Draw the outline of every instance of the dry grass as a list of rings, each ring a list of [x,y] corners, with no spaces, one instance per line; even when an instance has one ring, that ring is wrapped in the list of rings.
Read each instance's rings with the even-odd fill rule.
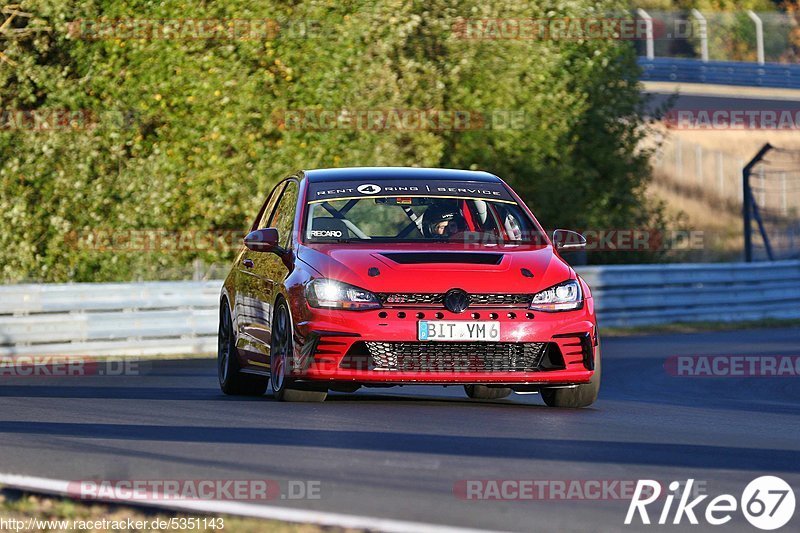
[[[169,531],[191,531],[197,533],[219,533],[223,531],[233,533],[289,533],[354,532],[358,530],[346,530],[306,524],[295,524],[277,521],[226,516],[205,516],[207,521],[212,518],[221,518],[223,528],[205,527],[166,527],[127,528],[128,518],[133,522],[147,522],[151,527],[155,520],[167,522],[174,518],[198,518],[202,521],[203,515],[192,515],[124,506],[87,502],[2,489],[0,493],[0,521],[5,522],[5,527],[0,526],[0,531],[14,531],[18,533],[40,531],[71,531],[81,530],[72,528],[72,521],[95,522],[103,520],[110,522],[115,521],[122,527],[107,529],[82,529],[82,531],[110,531],[130,533]],[[10,529],[9,520],[21,520],[26,523],[32,518],[41,521],[52,521],[65,520],[69,521],[69,527],[60,528],[51,523],[50,529],[40,522],[37,527],[29,529]]]
[[[699,144],[705,149],[725,152],[742,159],[746,162],[752,158],[764,144],[768,142],[775,147],[800,150],[800,134],[795,130],[722,130],[718,131],[698,130],[669,130],[669,136],[679,137],[687,143]]]
[[[739,212],[733,211],[729,207],[716,203],[712,205],[707,198],[688,194],[685,190],[671,186],[665,179],[655,180],[648,192],[652,195],[666,202],[668,207],[674,215],[681,211],[691,222],[691,227],[737,235],[741,238],[742,226],[741,216]]]
[[[681,251],[679,256],[673,258],[681,261],[702,262],[737,261],[742,259],[743,249],[743,231],[741,215],[730,207],[721,203],[716,196],[695,194],[680,187],[666,178],[657,176],[648,189],[648,195],[664,202],[668,216],[681,221],[690,231],[702,231],[704,247],[698,250]]]
[[[663,136],[664,146],[662,163],[655,166],[653,183],[649,186],[648,194],[665,202],[668,214],[679,217],[688,229],[704,231],[705,249],[692,251],[679,259],[694,261],[733,261],[742,259],[743,241],[741,191],[741,167],[754,156],[763,145],[768,142],[777,147],[800,151],[800,135],[795,131],[731,130],[719,131],[691,130],[679,130],[656,127],[654,136],[645,143],[651,146]],[[683,147],[682,173],[676,176],[675,149],[678,139]],[[766,197],[767,205],[774,206],[781,204],[779,195]],[[703,160],[695,160],[693,146],[702,146]],[[723,167],[718,166],[717,151],[724,154]],[[702,179],[696,174],[698,166],[702,167]]]

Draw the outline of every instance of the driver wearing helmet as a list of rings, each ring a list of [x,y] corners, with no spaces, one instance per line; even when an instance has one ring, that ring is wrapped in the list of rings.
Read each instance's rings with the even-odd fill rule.
[[[444,238],[464,230],[466,226],[465,220],[456,206],[438,205],[432,205],[426,211],[423,216],[423,234],[429,238]]]

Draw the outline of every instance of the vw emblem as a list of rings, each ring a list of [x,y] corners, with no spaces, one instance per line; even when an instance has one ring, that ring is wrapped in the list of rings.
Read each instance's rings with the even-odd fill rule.
[[[451,289],[445,294],[444,301],[445,308],[454,313],[461,313],[468,308],[470,301],[469,295],[463,289]]]

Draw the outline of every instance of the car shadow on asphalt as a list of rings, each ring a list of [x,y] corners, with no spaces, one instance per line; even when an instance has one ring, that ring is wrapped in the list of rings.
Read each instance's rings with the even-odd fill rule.
[[[143,387],[53,386],[29,385],[7,385],[0,382],[0,397],[78,399],[141,400],[244,402],[276,401],[270,391],[262,396],[228,396],[220,392],[218,388],[156,387],[151,386]],[[357,393],[330,393],[326,399],[325,404],[337,404],[380,403],[388,405],[408,404],[412,403],[418,406],[473,406],[498,407],[507,409],[515,407],[527,409],[552,409],[540,404],[530,403],[530,396],[520,397],[515,395],[505,399],[491,400],[468,399],[467,397],[381,393],[361,391]],[[589,407],[580,410],[586,412],[597,409]],[[559,409],[560,412],[577,411],[569,409]],[[301,403],[291,403],[296,406],[309,405]]]
[[[72,385],[68,386],[58,385],[8,385],[9,381],[0,382],[0,398],[7,397],[36,398],[116,399],[135,400],[207,400],[216,396],[223,396],[217,387],[166,387],[144,386],[102,386]],[[238,399],[256,401],[260,399],[256,397],[237,397]]]
[[[157,400],[205,400],[238,402],[275,401],[271,393],[260,396],[226,396],[215,387],[168,387],[140,386],[134,387],[39,385],[9,385],[0,381],[0,397],[88,399]],[[514,405],[530,407],[538,406],[515,401],[514,398],[495,400],[477,400],[448,396],[372,393],[363,391],[358,393],[330,393],[325,403],[354,402],[384,402],[388,403],[409,402],[422,402],[448,404],[480,405]]]
[[[330,429],[305,429],[281,427],[235,427],[86,423],[7,421],[1,420],[0,433],[88,439],[146,441],[185,443],[248,444],[316,448],[355,451],[375,451],[432,454],[452,456],[493,457],[620,464],[640,464],[708,469],[713,468],[738,470],[800,472],[800,465],[797,461],[797,450],[740,447],[720,445],[705,445],[626,441],[558,439],[521,437],[451,435]]]

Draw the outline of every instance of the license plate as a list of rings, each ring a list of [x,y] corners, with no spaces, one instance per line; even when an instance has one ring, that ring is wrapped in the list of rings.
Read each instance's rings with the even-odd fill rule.
[[[500,322],[460,321],[418,321],[418,339],[421,341],[483,341],[498,342],[500,338]]]

